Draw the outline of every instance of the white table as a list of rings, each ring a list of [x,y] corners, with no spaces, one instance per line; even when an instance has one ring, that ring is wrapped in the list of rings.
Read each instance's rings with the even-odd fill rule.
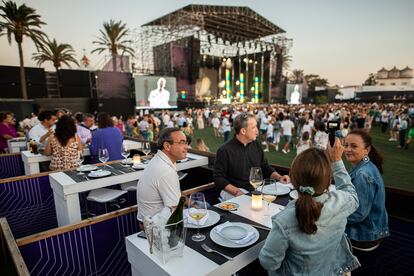
[[[133,172],[124,174],[108,176],[103,178],[93,179],[83,182],[76,182],[69,176],[63,172],[50,173],[49,177],[51,186],[53,190],[56,211],[58,223],[59,226],[75,223],[81,221],[81,214],[78,193],[92,190],[131,181],[138,180],[143,171],[143,170]],[[189,153],[187,156],[193,159],[182,163],[177,163],[177,171],[203,166],[208,164],[208,158],[204,156]]]
[[[7,140],[8,147],[9,153],[17,153],[21,151],[20,149],[23,147],[26,147],[27,145],[26,139],[23,137],[21,138],[15,138]]]
[[[165,265],[161,263],[157,256],[149,253],[149,248],[148,241],[139,237],[135,234],[126,237],[126,247],[128,256],[128,260],[131,264],[132,272],[132,276],[155,275],[159,276],[170,275],[175,275],[179,276],[184,275],[207,275],[212,276],[230,275],[238,271],[258,258],[259,253],[264,244],[265,240],[259,242],[242,253],[236,256],[233,261],[228,261],[221,265],[219,265],[187,246],[185,246],[183,257],[174,258],[168,261]],[[260,211],[251,209],[251,197],[243,195],[230,200],[239,204],[240,208],[233,213],[249,219],[257,223],[268,227],[272,227],[271,216],[263,217],[266,211],[265,205]],[[274,214],[280,212],[284,207],[280,205],[271,203],[269,211]]]
[[[25,174],[25,175],[29,175],[37,173],[41,172],[40,171],[39,166],[39,162],[49,161],[51,160],[51,156],[46,156],[42,154],[34,154],[29,152],[31,151],[22,151],[22,159],[24,164]],[[141,142],[138,142],[130,140],[124,140],[123,143],[127,148],[128,150],[139,149],[141,148]],[[85,147],[83,153],[84,156],[88,156],[90,155],[90,151],[88,147]]]

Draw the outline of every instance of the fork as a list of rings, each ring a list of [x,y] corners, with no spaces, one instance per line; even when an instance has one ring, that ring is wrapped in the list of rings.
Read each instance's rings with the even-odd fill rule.
[[[201,246],[206,252],[211,253],[213,252],[218,254],[222,256],[230,261],[233,261],[233,258],[226,255],[218,251],[211,248],[205,244],[202,244]]]

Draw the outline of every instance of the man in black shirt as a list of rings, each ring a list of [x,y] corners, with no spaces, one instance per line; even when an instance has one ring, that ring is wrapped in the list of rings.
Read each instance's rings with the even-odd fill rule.
[[[249,183],[250,167],[261,167],[264,178],[272,178],[284,183],[291,182],[288,175],[281,176],[268,164],[260,144],[255,140],[258,134],[257,123],[253,114],[240,113],[234,120],[233,124],[236,134],[234,138],[219,148],[216,155],[214,174],[214,181],[218,189],[222,190],[221,197],[225,200],[232,197],[241,195],[254,189]]]

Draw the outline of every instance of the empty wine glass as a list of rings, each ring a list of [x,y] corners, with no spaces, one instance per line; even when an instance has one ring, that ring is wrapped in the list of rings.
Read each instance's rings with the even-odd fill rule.
[[[257,190],[258,187],[263,184],[263,179],[261,167],[252,167],[250,171],[249,181],[252,186]]]
[[[273,215],[269,213],[269,206],[277,197],[277,187],[276,180],[272,179],[266,179],[263,181],[262,192],[262,198],[266,203],[267,201],[267,207],[264,216],[270,216]]]
[[[104,167],[106,170],[106,163],[109,159],[109,153],[107,149],[105,148],[100,148],[99,151],[99,155],[98,157],[101,162],[104,163]]]
[[[84,156],[82,151],[78,151],[78,157],[77,161],[79,166],[79,170],[78,175],[83,175],[84,173],[82,171],[82,165],[84,161]]]
[[[207,206],[204,195],[203,193],[194,193],[190,195],[189,204],[189,208],[188,213],[190,217],[197,221],[197,233],[192,236],[192,240],[198,242],[205,240],[206,236],[204,234],[200,234],[199,229],[200,228],[199,221],[206,216],[207,212]]]
[[[142,142],[142,151],[145,155],[146,157],[151,151],[151,147],[149,142]]]
[[[126,166],[127,164],[127,158],[129,157],[130,153],[130,151],[126,145],[123,145],[121,150],[121,154],[124,158],[123,164],[124,163]]]

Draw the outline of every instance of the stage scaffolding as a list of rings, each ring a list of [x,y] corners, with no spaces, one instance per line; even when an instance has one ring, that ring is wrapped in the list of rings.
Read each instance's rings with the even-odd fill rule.
[[[259,60],[261,68],[257,68],[257,72],[263,74],[263,59],[264,53],[270,53],[270,62],[276,62],[279,78],[282,74],[281,70],[280,57],[290,49],[293,41],[284,35],[285,31],[247,7],[218,6],[204,5],[189,5],[145,24],[138,28],[134,29],[130,32],[130,39],[136,54],[132,61],[132,69],[134,74],[147,75],[174,75],[172,67],[168,65],[160,71],[155,64],[155,60],[161,60],[169,64],[172,59],[168,51],[157,51],[157,57],[154,57],[154,48],[167,47],[172,44],[186,46],[190,37],[199,41],[200,64],[206,62],[210,59],[215,59],[224,61],[228,59],[241,61],[250,59],[254,55]],[[264,76],[259,76],[262,83]],[[234,72],[232,72],[232,78],[234,83]]]

